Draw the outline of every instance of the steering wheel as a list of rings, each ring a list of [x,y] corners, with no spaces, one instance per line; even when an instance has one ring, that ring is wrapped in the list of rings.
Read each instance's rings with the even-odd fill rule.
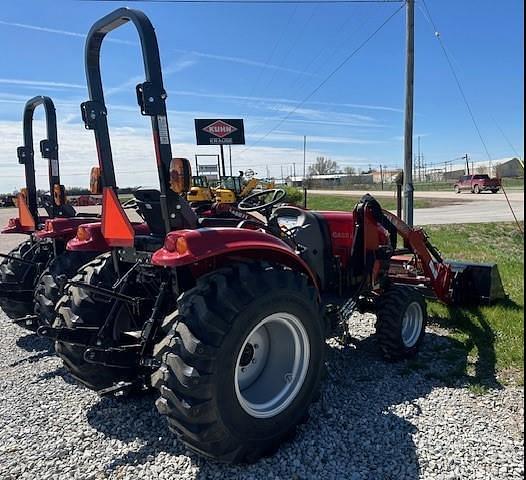
[[[255,193],[247,197],[240,202],[237,207],[240,211],[251,212],[257,211],[265,214],[269,212],[270,208],[274,205],[280,202],[285,198],[286,192],[282,189],[270,189]],[[271,199],[265,203],[259,203],[255,204],[254,201],[259,202],[262,197],[266,197],[271,195]]]
[[[121,207],[124,209],[136,208],[137,206],[136,200],[135,198],[131,198],[121,204]]]

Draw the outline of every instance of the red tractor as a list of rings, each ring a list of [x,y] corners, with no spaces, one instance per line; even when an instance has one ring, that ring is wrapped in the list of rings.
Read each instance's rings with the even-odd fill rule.
[[[82,214],[78,215],[66,201],[64,186],[60,183],[56,118],[55,107],[50,97],[38,96],[29,100],[25,105],[23,123],[24,145],[17,149],[19,162],[25,166],[26,187],[17,199],[19,217],[10,219],[7,226],[1,233],[8,234],[26,234],[29,238],[8,254],[0,254],[0,306],[7,316],[29,329],[36,329],[41,322],[47,323],[54,318],[53,307],[61,294],[58,276],[71,276],[78,268],[96,255],[78,252],[70,253],[65,252],[66,242],[74,236],[79,225],[97,220],[99,215]],[[33,142],[33,112],[39,105],[43,105],[46,115],[47,137],[39,143],[42,157],[48,159],[50,196],[44,199],[44,206],[48,216],[39,216],[35,177]]]
[[[347,331],[349,318],[354,311],[375,313],[377,339],[381,352],[391,360],[415,356],[424,338],[427,315],[424,293],[449,303],[461,298],[456,290],[469,287],[467,274],[473,266],[465,265],[455,271],[443,261],[421,230],[414,230],[383,210],[371,196],[365,196],[352,212],[316,212],[280,204],[286,192],[275,188],[246,197],[237,207],[238,218],[198,218],[185,199],[191,177],[189,161],[172,158],[158,48],[153,26],[142,12],[121,8],[94,23],[86,39],[86,66],[90,100],[81,105],[87,127],[94,130],[103,182],[102,234],[113,250],[85,265],[69,283],[56,308],[57,317],[53,327],[40,327],[39,334],[53,339],[66,367],[79,381],[102,394],[154,387],[159,393],[157,408],[167,419],[170,429],[190,448],[206,456],[229,462],[253,461],[274,450],[304,418],[319,389],[325,360],[325,339],[336,331]],[[130,20],[137,27],[144,56],[146,81],[136,87],[142,114],[151,116],[160,190],[140,190],[135,194],[137,206],[148,226],[148,234],[134,229],[121,206],[112,185],[113,165],[100,72],[99,55],[105,35]],[[406,248],[396,249],[397,233],[405,237]]]

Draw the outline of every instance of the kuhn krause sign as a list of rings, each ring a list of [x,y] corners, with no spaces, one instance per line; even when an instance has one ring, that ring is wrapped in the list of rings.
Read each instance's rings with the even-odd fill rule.
[[[197,145],[241,145],[245,144],[243,119],[195,119],[195,127],[196,131]]]

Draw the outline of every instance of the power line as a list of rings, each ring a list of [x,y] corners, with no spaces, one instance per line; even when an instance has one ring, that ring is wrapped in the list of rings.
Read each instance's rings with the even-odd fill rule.
[[[354,4],[360,4],[399,3],[405,3],[405,0],[127,0],[131,3],[154,3],[193,4],[243,4],[245,5],[256,4],[262,5],[267,4]],[[83,0],[83,1],[106,2],[119,2],[122,0]]]
[[[490,162],[492,159],[485,141],[483,137],[471,107],[459,78],[448,54],[439,32],[431,16],[425,0],[421,0],[425,10],[424,15],[428,20],[433,28],[437,39],[446,59],[461,95],[463,99],[477,133]]]
[[[517,150],[512,143],[508,137],[504,132],[503,130],[497,122],[495,118],[492,117],[493,122],[494,122],[501,134],[508,144],[511,149],[515,154],[518,158],[522,158],[521,157]]]
[[[239,153],[241,154],[260,143],[283,124],[287,120],[300,108],[306,103],[340,70],[370,41],[374,38],[379,31],[400,11],[404,8],[405,4],[396,10],[378,27],[357,47],[334,69],[331,72],[324,80],[301,101],[270,130],[247,148]]]
[[[491,164],[492,158],[487,147],[487,145],[482,135],[475,117],[458,76],[440,36],[439,30],[437,29],[436,25],[431,16],[425,0],[421,0],[425,10],[424,15],[431,25],[449,66],[465,104],[481,142],[488,157],[490,169],[491,171]],[[519,230],[523,234],[525,234],[515,213],[505,189],[501,181],[501,188]]]

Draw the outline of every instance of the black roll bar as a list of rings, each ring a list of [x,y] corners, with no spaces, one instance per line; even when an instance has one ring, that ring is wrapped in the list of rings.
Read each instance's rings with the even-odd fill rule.
[[[94,130],[103,187],[110,187],[117,190],[107,119],[107,111],[104,98],[100,67],[100,51],[103,40],[108,33],[128,22],[132,22],[138,31],[142,51],[146,81],[136,87],[137,99],[143,116],[150,115],[160,184],[160,204],[166,232],[181,227],[181,204],[179,195],[169,189],[170,173],[170,165],[172,157],[165,101],[167,97],[163,83],[158,44],[154,28],[147,16],[141,11],[125,8],[119,8],[97,21],[91,28],[87,36],[85,50],[85,66],[90,100],[81,104],[81,111],[87,129]]]
[[[61,212],[60,206],[56,204],[53,192],[55,184],[60,185],[59,165],[58,156],[58,148],[57,125],[55,107],[53,102],[50,97],[44,96],[35,96],[27,101],[24,108],[23,125],[23,133],[24,145],[17,148],[17,154],[19,163],[24,165],[25,169],[25,173],[28,207],[37,225],[38,221],[38,208],[35,175],[33,143],[33,117],[35,109],[39,106],[43,104],[46,120],[46,134],[47,138],[40,141],[40,149],[42,157],[48,159],[49,183],[52,209],[51,214],[52,217],[58,216]]]

